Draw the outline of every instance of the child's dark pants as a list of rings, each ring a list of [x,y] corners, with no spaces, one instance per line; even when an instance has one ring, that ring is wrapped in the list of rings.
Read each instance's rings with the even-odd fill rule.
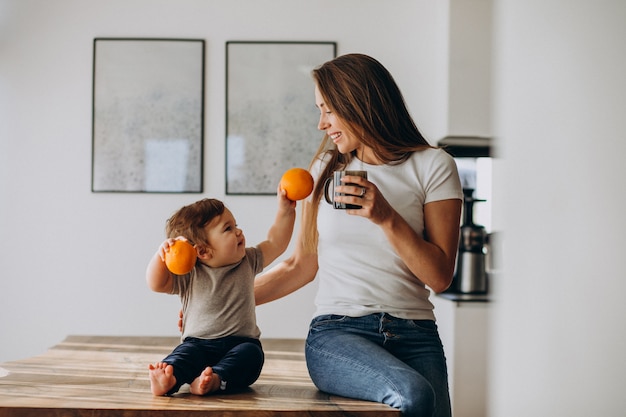
[[[230,391],[243,389],[254,383],[259,377],[264,361],[264,355],[260,341],[256,339],[232,336],[216,339],[203,339],[188,337],[179,345],[162,361],[173,366],[176,384],[168,394],[168,396],[178,391],[183,384],[190,383],[201,374],[206,367],[210,366],[213,370],[222,380],[221,389]]]

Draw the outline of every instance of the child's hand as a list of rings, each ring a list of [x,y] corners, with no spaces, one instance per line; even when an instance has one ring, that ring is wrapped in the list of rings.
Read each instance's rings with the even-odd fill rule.
[[[187,241],[189,240],[182,236],[179,236],[175,238],[169,238],[164,241],[160,246],[158,250],[158,253],[160,258],[164,263],[165,261],[165,255],[167,251],[168,253],[170,248],[174,243],[174,241],[179,240]]]
[[[286,212],[290,210],[295,209],[296,205],[296,201],[289,200],[287,197],[287,193],[284,189],[280,189],[280,184],[277,191],[278,203],[278,207],[279,211],[283,211]]]

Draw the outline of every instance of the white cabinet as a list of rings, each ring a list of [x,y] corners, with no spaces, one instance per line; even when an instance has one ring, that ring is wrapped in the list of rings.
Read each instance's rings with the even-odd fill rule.
[[[431,296],[431,301],[435,306],[435,313],[448,364],[449,383],[453,415],[455,417],[486,417],[487,369],[488,314],[490,303],[485,301],[462,301],[447,299],[448,295]]]

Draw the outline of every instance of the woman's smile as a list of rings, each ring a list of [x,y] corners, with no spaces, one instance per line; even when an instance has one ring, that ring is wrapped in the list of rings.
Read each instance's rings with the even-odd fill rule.
[[[329,133],[328,135],[332,140],[334,143],[338,143],[337,142],[342,136],[341,132],[336,132],[334,133]]]

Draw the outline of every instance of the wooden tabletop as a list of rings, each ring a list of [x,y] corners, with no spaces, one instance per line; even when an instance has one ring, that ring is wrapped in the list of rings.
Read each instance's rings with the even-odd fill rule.
[[[49,417],[96,417],[113,416],[117,417],[146,416],[154,417],[171,416],[248,416],[261,417],[282,416],[399,416],[400,412],[385,405],[329,395],[317,390],[309,378],[304,359],[303,340],[285,339],[262,339],[266,360],[260,379],[246,391],[234,394],[217,394],[201,397],[189,394],[186,385],[173,397],[155,397],[150,393],[147,364],[159,361],[179,343],[179,338],[172,337],[68,336],[65,340],[41,355],[22,360],[0,364],[0,417],[44,416]]]

